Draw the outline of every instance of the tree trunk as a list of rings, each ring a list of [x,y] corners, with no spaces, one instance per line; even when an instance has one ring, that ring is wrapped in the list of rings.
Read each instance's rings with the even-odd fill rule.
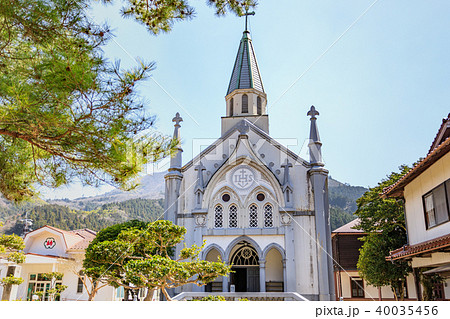
[[[145,301],[152,301],[152,298],[154,293],[156,289],[156,288],[152,289],[148,289],[147,294],[144,300]]]
[[[168,294],[165,288],[166,287],[163,287],[161,288],[163,293],[167,300],[168,301],[172,301],[172,299]]]

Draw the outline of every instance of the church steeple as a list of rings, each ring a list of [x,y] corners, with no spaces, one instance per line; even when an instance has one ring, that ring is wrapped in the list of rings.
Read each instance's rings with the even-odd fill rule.
[[[264,93],[264,89],[256,58],[256,57],[249,31],[245,30],[241,39],[232,74],[228,88],[227,95],[238,89],[255,89],[263,93]]]
[[[222,135],[235,125],[242,120],[243,117],[250,121],[267,133],[268,133],[268,119],[266,111],[267,99],[264,89],[255,53],[249,31],[247,29],[247,19],[249,15],[254,15],[254,12],[245,12],[246,24],[239,46],[227,92],[226,98],[226,116],[222,118]]]

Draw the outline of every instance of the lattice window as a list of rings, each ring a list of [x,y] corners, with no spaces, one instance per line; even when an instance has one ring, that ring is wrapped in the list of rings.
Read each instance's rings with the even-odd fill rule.
[[[249,225],[251,228],[255,228],[258,227],[258,209],[256,205],[252,204],[249,208]]]
[[[229,208],[229,227],[232,228],[237,228],[238,222],[237,206],[235,205],[231,205]]]
[[[273,209],[272,205],[268,204],[267,203],[264,207],[264,227],[273,227]]]
[[[214,227],[217,228],[222,228],[223,226],[223,208],[221,205],[217,205],[214,210],[215,210]]]

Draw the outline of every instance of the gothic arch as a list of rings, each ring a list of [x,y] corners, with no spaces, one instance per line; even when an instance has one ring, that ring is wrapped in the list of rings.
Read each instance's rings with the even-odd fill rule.
[[[213,250],[214,249],[218,251],[223,262],[225,259],[224,260],[225,254],[225,252],[222,247],[214,243],[213,243],[209,245],[202,251],[202,259],[205,260],[209,252]]]
[[[260,247],[255,240],[247,236],[244,235],[236,238],[230,243],[225,251],[225,256],[226,260],[223,261],[229,262],[231,252],[236,245],[240,242],[243,241],[245,241],[251,244],[253,248],[257,251],[258,256],[261,258],[262,254],[262,251]]]
[[[228,162],[230,159],[216,171],[207,184],[203,198],[203,208],[209,208],[212,203],[214,195],[221,189],[226,187],[227,189],[232,190],[227,181],[222,181],[225,177],[227,173],[239,165],[243,164],[247,165],[259,173],[260,175],[266,179],[267,183],[274,190],[269,193],[274,197],[272,203],[277,203],[277,206],[285,206],[283,193],[280,185],[277,179],[274,175],[264,164],[256,162],[255,160],[251,159],[247,156],[243,156],[233,161],[235,162],[231,166]],[[242,203],[242,207],[245,207],[245,203]],[[259,185],[257,186],[261,187],[264,185]]]
[[[276,249],[281,254],[282,260],[285,260],[286,258],[285,252],[284,250],[279,244],[275,243],[270,243],[269,245],[265,247],[262,253],[261,260],[265,260],[268,253],[272,248]]]

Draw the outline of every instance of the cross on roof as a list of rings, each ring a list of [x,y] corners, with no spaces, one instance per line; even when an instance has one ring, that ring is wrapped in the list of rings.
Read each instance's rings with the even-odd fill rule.
[[[177,112],[175,117],[171,120],[177,124],[174,125],[179,127],[180,125],[179,123],[183,121],[183,120],[179,113]]]
[[[254,11],[250,12],[248,12],[247,8],[246,11],[243,15],[242,13],[241,16],[245,16],[245,31],[248,31],[248,16],[251,15],[255,15],[255,12]]]
[[[312,105],[309,112],[306,114],[309,116],[311,116],[311,119],[316,119],[316,115],[319,115],[319,112],[315,109],[316,108]]]
[[[202,163],[200,160],[199,166],[198,164],[195,168],[195,170],[196,170],[200,172],[204,170],[206,170],[206,168]]]

